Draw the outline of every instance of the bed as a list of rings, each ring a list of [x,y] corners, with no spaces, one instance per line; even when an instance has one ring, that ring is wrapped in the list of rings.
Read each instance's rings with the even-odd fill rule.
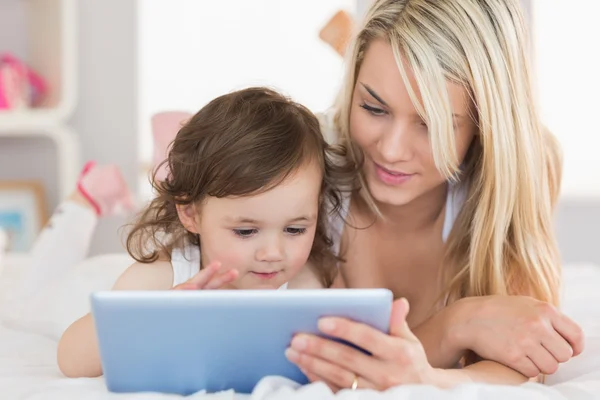
[[[130,262],[124,255],[99,256],[86,261],[87,265],[82,266],[50,282],[26,302],[18,301],[15,295],[23,265],[27,260],[26,256],[10,255],[3,262],[4,268],[0,270],[0,364],[0,398],[9,400],[16,399],[94,399],[109,400],[158,399],[163,400],[180,398],[179,396],[154,393],[116,394],[107,392],[102,378],[87,379],[69,379],[61,376],[55,361],[57,339],[70,322],[87,311],[89,293],[94,290],[109,288],[116,277]],[[278,399],[325,399],[329,398],[350,399],[507,399],[515,400],[554,399],[600,399],[600,289],[600,267],[589,265],[573,265],[565,268],[564,310],[581,324],[586,334],[586,351],[562,366],[557,373],[547,379],[546,385],[529,383],[518,387],[483,385],[463,385],[450,390],[441,390],[430,386],[416,385],[398,387],[383,393],[367,391],[343,391],[334,396],[325,385],[317,383],[301,387],[280,377],[268,377],[259,382],[251,395],[236,394],[230,391],[215,394],[197,393],[188,397],[192,399],[250,399],[255,400]]]

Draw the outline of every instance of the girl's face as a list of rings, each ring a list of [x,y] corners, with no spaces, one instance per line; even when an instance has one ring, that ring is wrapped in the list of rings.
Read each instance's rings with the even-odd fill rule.
[[[438,170],[435,165],[427,127],[415,109],[397,66],[390,44],[382,40],[375,40],[370,45],[366,53],[356,81],[350,112],[350,135],[363,151],[365,156],[364,174],[369,191],[378,203],[396,206],[407,204],[439,187],[445,183],[445,178]],[[459,85],[448,83],[447,87],[452,109],[458,159],[461,163],[478,129],[469,116],[472,105],[466,89]],[[407,73],[412,88],[421,102],[417,84],[413,72],[407,69]]]
[[[199,234],[202,259],[202,266],[216,260],[221,262],[223,272],[230,269],[237,269],[240,275],[231,285],[238,289],[276,289],[293,278],[306,263],[311,251],[315,234],[322,177],[321,169],[313,162],[300,168],[285,179],[282,183],[266,192],[251,196],[222,198],[210,197],[198,208],[193,228]],[[189,231],[190,225],[182,221]]]

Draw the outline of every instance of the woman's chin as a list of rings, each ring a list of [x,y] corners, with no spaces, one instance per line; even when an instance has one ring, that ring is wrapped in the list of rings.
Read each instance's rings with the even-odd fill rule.
[[[416,196],[411,189],[389,186],[379,182],[368,181],[367,184],[370,194],[377,204],[384,206],[403,206],[410,203]]]

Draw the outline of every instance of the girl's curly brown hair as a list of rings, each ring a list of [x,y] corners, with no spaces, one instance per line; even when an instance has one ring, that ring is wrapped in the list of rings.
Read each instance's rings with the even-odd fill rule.
[[[222,197],[255,195],[275,187],[296,170],[309,162],[316,162],[320,167],[323,175],[316,232],[309,259],[324,286],[329,288],[335,276],[337,258],[331,250],[332,242],[327,230],[328,214],[339,212],[341,204],[341,193],[337,188],[344,186],[353,187],[356,166],[339,167],[338,161],[344,157],[343,150],[328,146],[321,133],[318,120],[307,108],[272,90],[260,86],[237,91],[218,97],[206,105],[180,129],[171,145],[167,160],[169,173],[165,181],[159,182],[153,176],[152,183],[158,194],[139,215],[126,239],[126,247],[132,257],[142,263],[152,263],[162,256],[169,257],[173,248],[187,243],[200,246],[199,235],[187,231],[179,220],[176,205],[200,204],[207,196]]]

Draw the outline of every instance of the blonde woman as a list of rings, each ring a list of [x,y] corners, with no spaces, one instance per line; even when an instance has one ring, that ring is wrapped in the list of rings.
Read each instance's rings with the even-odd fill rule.
[[[344,216],[335,224],[339,254],[343,259],[335,287],[388,287],[399,299],[394,306],[389,336],[349,320],[328,318],[320,321],[322,333],[346,340],[370,352],[372,357],[337,342],[305,334],[298,334],[285,354],[313,380],[322,380],[335,390],[349,387],[385,389],[398,384],[428,383],[447,388],[462,382],[521,383],[542,373],[554,373],[559,365],[580,352],[584,344],[580,327],[556,310],[559,300],[560,262],[552,226],[552,210],[558,194],[560,175],[560,154],[554,141],[542,129],[534,102],[527,59],[526,34],[518,0],[378,0],[373,4],[351,50],[346,81],[331,118],[324,118],[325,135],[348,149],[347,163],[361,165],[360,187],[347,198]],[[452,368],[460,361],[463,368]]]

